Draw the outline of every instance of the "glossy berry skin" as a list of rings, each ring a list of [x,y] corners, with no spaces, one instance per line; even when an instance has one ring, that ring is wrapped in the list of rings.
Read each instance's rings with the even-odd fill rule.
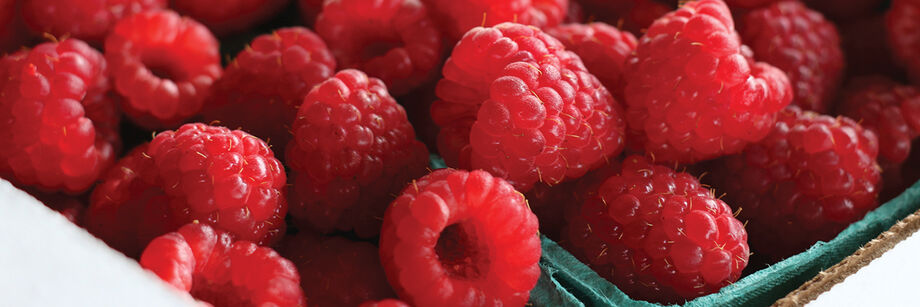
[[[30,50],[24,50],[3,57],[0,65],[0,114],[0,176],[22,186],[32,187],[47,191],[57,191],[76,194],[87,190],[109,166],[113,165],[120,143],[118,132],[119,115],[116,104],[105,94],[109,88],[109,81],[106,75],[106,62],[102,55],[80,40],[67,39],[62,41],[43,43]]]
[[[326,2],[317,20],[315,27],[317,32],[329,46],[342,68],[352,68],[361,70],[373,77],[381,79],[385,83],[392,94],[399,96],[434,78],[443,56],[441,35],[424,4],[417,0],[343,0]]]
[[[252,242],[236,239],[230,234],[202,223],[190,223],[173,232],[162,235],[150,242],[140,259],[140,265],[180,291],[188,292],[197,299],[218,306],[306,306],[306,299],[300,287],[300,277],[293,263],[267,247],[261,247]]]
[[[793,89],[794,97],[791,103],[804,109],[819,112],[825,112],[835,95],[843,74],[844,62],[840,40],[836,27],[819,13],[808,8],[799,1],[781,1],[764,8],[755,10],[745,15],[741,33],[744,43],[751,47],[756,59],[770,64],[784,71],[788,77]]]
[[[314,86],[332,76],[336,69],[336,64],[331,52],[321,38],[308,29],[302,27],[281,28],[269,34],[258,36],[229,64],[221,77],[214,85],[213,94],[209,100],[204,115],[207,122],[218,121],[222,125],[229,127],[239,127],[248,132],[267,141],[276,151],[283,153],[284,149],[291,137],[290,127],[305,96]]]
[[[546,32],[556,38],[565,45],[566,49],[576,53],[582,60],[586,68],[601,81],[604,86],[609,90],[618,101],[623,101],[623,91],[625,87],[624,70],[627,57],[636,50],[637,42],[635,36],[628,32],[622,31],[608,24],[600,22],[595,22],[588,24],[568,24],[546,29]]]
[[[438,139],[438,150],[449,166],[467,169],[483,169],[510,182],[518,189],[527,192],[537,181],[555,185],[566,179],[578,178],[621,152],[625,127],[620,107],[603,85],[585,69],[579,57],[566,49],[559,41],[533,27],[508,22],[492,27],[471,29],[456,46],[443,68],[444,78],[439,81],[436,92],[439,99],[431,107],[432,119],[441,129]]]
[[[101,43],[117,21],[130,15],[150,10],[162,9],[166,7],[167,0],[87,0],[83,1],[63,0],[24,0],[22,4],[21,12],[24,20],[33,33],[49,33],[58,37],[71,37],[89,41],[95,43]]]
[[[737,280],[748,263],[749,251],[745,229],[741,222],[734,217],[728,205],[716,197],[692,175],[651,163],[647,158],[629,155],[624,162],[620,174],[607,179],[599,188],[596,196],[584,202],[579,213],[569,220],[567,231],[569,250],[601,276],[609,280],[632,298],[670,304],[712,293]]]
[[[528,209],[524,197],[505,181],[481,170],[471,172],[449,169],[441,169],[412,182],[387,210],[380,238],[380,257],[388,279],[402,300],[413,306],[524,306],[540,274],[538,263],[541,254],[537,219]]]
[[[286,180],[283,166],[276,159],[266,143],[242,131],[199,124],[187,124],[174,131],[161,132],[148,144],[142,145],[117,163],[104,177],[91,196],[91,204],[87,214],[87,230],[129,256],[136,256],[151,239],[196,220],[229,232],[239,239],[266,245],[276,242],[285,233],[284,217],[287,211],[283,190]]]
[[[877,200],[880,170],[876,162],[878,143],[874,133],[861,127],[854,120],[844,117],[835,118],[801,110],[797,107],[790,107],[779,113],[777,122],[767,138],[749,146],[740,154],[727,157],[712,167],[715,187],[727,194],[725,200],[735,208],[741,208],[739,219],[746,220],[752,249],[769,260],[775,261],[802,251],[819,240],[830,240],[851,223],[862,218],[865,213],[879,205]]]
[[[233,0],[229,1],[223,0],[170,0],[170,7],[180,13],[204,24],[215,33],[222,35],[245,30],[272,17],[287,4],[287,0]]]
[[[409,305],[402,301],[394,299],[387,299],[379,301],[367,301],[361,304],[359,307],[409,307]]]
[[[897,60],[898,59],[912,77],[915,84],[920,84],[920,0],[893,0],[886,16],[886,26],[888,41]]]
[[[346,69],[313,88],[305,99],[292,126],[293,139],[287,147],[286,160],[291,169],[292,183],[290,195],[292,216],[322,232],[354,230],[357,235],[367,238],[377,236],[385,208],[406,183],[424,173],[428,163],[428,152],[424,145],[418,141],[402,107],[388,94],[385,86],[379,79],[371,78],[357,70]]]
[[[554,26],[560,23],[566,17],[569,0],[477,0],[465,1],[443,0],[423,0],[430,9],[448,38],[453,41],[461,39],[467,31],[477,26],[488,27],[505,22],[512,22],[527,25],[531,25],[541,28]]]
[[[122,108],[131,119],[149,129],[178,126],[184,120],[200,111],[213,83],[222,74],[217,40],[204,26],[193,20],[170,11],[148,11],[119,20],[105,41],[105,55],[110,65],[116,92],[122,96]]]
[[[301,230],[295,235],[286,237],[279,245],[277,249],[279,253],[293,262],[300,274],[301,286],[311,306],[325,307],[356,306],[368,300],[382,300],[396,296],[388,283],[379,259],[377,247],[370,243],[354,241],[341,237],[324,237],[311,232]]]
[[[787,78],[783,72],[767,64],[753,63],[744,56],[729,10],[721,0],[702,0],[691,2],[655,21],[641,39],[635,53],[627,61],[626,116],[630,132],[630,146],[645,150],[659,162],[695,162],[741,151],[746,144],[755,142],[765,137],[775,120],[776,113],[788,104],[792,98],[792,91]]]

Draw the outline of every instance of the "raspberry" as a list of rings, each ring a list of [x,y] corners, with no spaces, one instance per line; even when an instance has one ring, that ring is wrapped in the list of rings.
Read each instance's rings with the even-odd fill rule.
[[[778,120],[768,137],[758,143],[751,144],[740,154],[727,157],[716,164],[713,178],[717,188],[727,193],[726,201],[741,210],[739,219],[750,221],[747,225],[753,249],[770,260],[777,260],[803,250],[819,240],[829,240],[848,225],[878,205],[877,199],[880,170],[876,162],[878,144],[875,135],[848,118],[824,116],[792,106],[779,113]]]
[[[170,0],[170,6],[181,14],[186,15],[205,25],[215,33],[223,35],[247,29],[273,16],[287,4],[287,0],[237,0],[233,1],[215,0]]]
[[[596,76],[618,101],[623,101],[623,91],[625,84],[623,76],[626,59],[636,48],[637,40],[630,32],[623,32],[607,24],[600,22],[596,22],[589,24],[567,24],[547,29],[546,32],[561,41],[567,49],[577,54],[591,73]]]
[[[584,202],[579,214],[572,216],[567,230],[569,250],[590,267],[633,298],[663,303],[675,303],[714,292],[738,279],[748,262],[749,252],[746,233],[741,222],[733,217],[731,209],[704,187],[690,174],[653,164],[644,157],[630,156],[625,160],[620,175],[609,177],[598,189],[597,195]]]
[[[519,190],[527,192],[536,181],[555,185],[567,178],[577,178],[619,154],[623,146],[624,124],[620,107],[603,85],[585,69],[578,56],[566,50],[559,41],[533,27],[508,22],[494,27],[473,29],[458,43],[443,69],[444,77],[437,86],[438,100],[433,103],[430,114],[441,129],[438,139],[439,151],[449,165],[467,169],[484,169],[511,182]]]
[[[402,95],[435,77],[442,58],[442,44],[440,35],[425,6],[418,0],[342,0],[326,2],[316,22],[317,33],[328,43],[339,64],[344,68],[353,68],[362,70],[371,76],[382,80],[393,95]]]
[[[130,256],[136,256],[151,239],[195,220],[208,223],[233,234],[239,239],[267,245],[279,239],[285,230],[284,218],[287,208],[282,189],[286,180],[284,169],[264,142],[242,131],[199,124],[185,124],[177,130],[159,133],[150,143],[137,148],[109,171],[91,195],[91,204],[87,214],[87,229],[113,247]]]
[[[92,0],[84,1],[62,0],[23,0],[22,5],[22,14],[26,23],[33,32],[42,33],[49,33],[55,36],[68,36],[94,42],[101,42],[113,27],[118,20],[136,13],[152,10],[165,8],[167,0]]]
[[[916,84],[920,84],[920,0],[893,0],[886,16],[886,28],[889,42],[896,58],[904,65]]]
[[[105,45],[106,57],[110,64],[116,91],[123,96],[122,108],[133,120],[148,128],[174,127],[200,110],[214,80],[220,76],[221,70],[217,40],[205,27],[191,19],[182,17],[171,11],[148,11],[120,20],[106,39]]]
[[[387,299],[379,301],[367,301],[361,304],[359,307],[409,307],[409,305],[402,301],[394,299]]]
[[[551,27],[561,23],[566,16],[569,0],[472,0],[466,1],[444,0],[425,0],[436,20],[441,23],[441,27],[451,40],[461,39],[467,31],[478,26],[484,27],[496,25],[505,22],[512,22],[539,27]]]
[[[300,278],[294,265],[270,248],[258,246],[251,242],[243,240],[236,241],[231,234],[211,227],[205,224],[191,223],[180,228],[176,231],[162,235],[150,242],[140,259],[140,264],[180,291],[188,292],[197,299],[218,306],[306,306],[306,300],[299,284]]]
[[[389,281],[401,298],[413,306],[478,306],[487,305],[524,306],[540,274],[538,263],[541,253],[537,219],[527,207],[525,198],[507,182],[482,170],[468,171],[441,169],[423,177],[409,185],[386,211],[380,238],[380,258]]]
[[[109,87],[106,75],[106,62],[102,55],[83,42],[75,39],[40,44],[30,51],[22,51],[4,57],[0,66],[0,98],[0,140],[4,145],[0,147],[0,175],[21,185],[30,186],[50,191],[61,191],[74,194],[84,191],[113,163],[120,146],[117,131],[119,117],[116,105],[105,94]]]
[[[792,92],[788,80],[783,72],[767,64],[750,62],[744,55],[728,9],[721,0],[702,0],[691,2],[655,21],[640,41],[635,53],[627,60],[626,75],[627,84],[625,92],[631,146],[643,148],[658,161],[695,162],[741,151],[746,144],[758,141],[766,136],[775,120],[775,113],[790,103]]]
[[[291,136],[290,127],[294,120],[298,108],[311,88],[330,77],[336,70],[335,60],[323,41],[315,34],[308,29],[300,27],[278,29],[271,34],[262,35],[255,38],[248,47],[239,53],[236,58],[226,69],[222,76],[214,85],[213,95],[206,107],[205,118],[209,121],[217,120],[223,125],[230,127],[241,127],[248,132],[266,140],[279,152],[283,152]]]
[[[424,174],[428,161],[428,154],[424,145],[415,139],[415,135],[402,107],[388,94],[384,85],[379,79],[369,77],[360,71],[346,69],[313,88],[303,102],[292,127],[294,138],[287,147],[286,158],[292,171],[291,212],[295,218],[305,221],[318,230],[328,232],[335,230],[354,230],[360,237],[373,237],[379,233],[381,218],[386,207],[409,180]]]
[[[620,173],[620,164],[614,161],[610,164],[589,172],[584,176],[575,180],[552,186],[542,183],[536,184],[533,189],[526,193],[526,198],[531,209],[538,218],[541,233],[558,242],[564,240],[563,229],[569,216],[577,212],[584,201],[596,195],[597,190],[601,183],[611,176]]]
[[[324,237],[311,233],[302,231],[296,235],[288,237],[281,242],[277,250],[294,263],[301,274],[301,285],[305,294],[310,299],[310,306],[355,306],[367,300],[379,300],[397,296],[388,283],[379,259],[377,247],[370,243],[353,241],[339,237]]]
[[[747,45],[751,47],[757,59],[775,66],[786,73],[793,88],[794,97],[791,103],[807,110],[825,112],[834,95],[842,77],[844,60],[836,27],[819,13],[811,10],[798,1],[781,1],[764,8],[750,12],[744,18],[742,38]]]

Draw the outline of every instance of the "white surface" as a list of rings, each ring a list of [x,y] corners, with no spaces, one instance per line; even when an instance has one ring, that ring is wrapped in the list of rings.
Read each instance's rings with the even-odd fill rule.
[[[920,233],[915,233],[898,244],[890,250],[838,284],[807,305],[808,307],[824,306],[920,306],[918,279],[920,273]]]
[[[188,296],[170,288],[153,274],[143,270],[136,262],[111,249],[88,233],[72,224],[59,214],[49,209],[27,194],[15,188],[6,181],[0,178],[0,306],[195,306],[194,301]]]

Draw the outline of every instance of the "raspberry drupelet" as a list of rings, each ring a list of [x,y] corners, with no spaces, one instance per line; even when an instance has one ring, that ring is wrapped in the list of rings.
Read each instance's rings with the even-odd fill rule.
[[[229,232],[238,238],[264,245],[272,244],[284,234],[287,208],[283,191],[286,180],[283,166],[274,156],[266,143],[242,131],[199,124],[185,124],[175,131],[167,131],[157,134],[149,144],[142,145],[120,160],[103,178],[92,194],[86,220],[88,230],[128,256],[136,257],[151,239],[195,220],[212,225]]]
[[[835,95],[843,74],[844,62],[840,40],[836,27],[819,13],[808,8],[799,1],[781,1],[761,9],[754,10],[744,16],[741,35],[745,44],[751,47],[756,59],[774,65],[786,73],[793,89],[794,97],[791,103],[804,109],[822,113],[827,111],[828,107]]]
[[[391,94],[398,96],[408,92],[436,77],[443,55],[443,50],[440,32],[421,0],[343,0],[326,2],[316,22],[315,28],[317,32],[328,44],[341,67],[359,69],[371,76],[383,80]]]
[[[304,221],[317,230],[328,233],[334,230],[354,230],[358,236],[368,238],[377,236],[385,208],[408,181],[424,174],[428,163],[428,152],[424,145],[418,141],[402,107],[389,95],[384,84],[379,79],[370,78],[361,71],[346,69],[313,88],[300,107],[292,127],[293,139],[287,146],[286,160],[291,170],[292,184],[290,193],[291,213],[298,221]]]
[[[546,32],[561,41],[567,49],[577,54],[582,60],[586,68],[601,81],[604,86],[609,90],[618,101],[623,101],[623,91],[625,87],[624,68],[627,57],[636,50],[637,40],[631,33],[619,30],[613,26],[600,22],[595,22],[588,24],[568,24],[546,29]]]
[[[288,0],[236,0],[232,1],[218,0],[170,0],[170,7],[178,12],[204,24],[215,33],[221,35],[230,34],[247,29],[270,18],[277,13],[287,4]]]
[[[821,115],[792,106],[780,112],[776,124],[767,138],[749,146],[740,154],[727,157],[715,163],[712,177],[716,188],[726,193],[726,201],[740,211],[739,219],[746,220],[752,249],[769,261],[775,261],[802,251],[817,241],[831,239],[847,226],[863,217],[866,212],[878,206],[878,186],[880,178],[880,169],[876,162],[878,146],[875,134],[848,118]]]
[[[139,124],[150,129],[175,127],[200,111],[213,83],[222,74],[217,40],[204,26],[193,20],[179,15],[171,11],[160,10],[140,13],[120,20],[105,40],[105,55],[110,65],[116,91],[123,97],[121,105],[126,114]]]
[[[644,150],[660,162],[695,162],[741,151],[746,144],[755,142],[766,136],[775,121],[776,114],[792,100],[792,89],[785,74],[776,68],[764,63],[753,63],[743,53],[729,10],[721,0],[702,0],[691,2],[655,21],[641,39],[635,53],[627,61],[626,116],[630,132],[630,147]]]
[[[888,41],[895,56],[906,69],[913,79],[914,84],[920,85],[920,0],[893,0],[886,16],[886,26]]]
[[[47,191],[59,191],[74,194],[87,190],[114,161],[120,146],[118,131],[119,115],[115,103],[105,94],[110,87],[106,75],[106,62],[102,55],[83,42],[76,39],[66,39],[59,42],[42,43],[31,50],[24,50],[3,57],[0,68],[0,119],[0,176],[22,186],[28,186]]]
[[[140,259],[140,265],[153,273],[178,290],[190,293],[195,298],[215,306],[284,306],[299,307],[306,306],[306,299],[300,287],[300,277],[293,263],[267,247],[261,247],[252,242],[237,239],[229,233],[201,223],[190,223],[173,232],[157,237],[146,247]]]
[[[466,32],[478,26],[488,27],[505,22],[512,22],[527,25],[531,25],[541,28],[555,26],[562,22],[567,14],[569,0],[472,0],[466,1],[444,0],[423,0],[432,12],[435,20],[439,22],[445,34],[450,41],[460,40]]]
[[[480,170],[470,172],[450,169],[441,169],[412,182],[386,211],[380,240],[380,257],[388,279],[402,300],[414,306],[524,306],[540,274],[538,263],[541,253],[537,219],[527,207],[525,198],[507,182]]]
[[[511,182],[520,191],[528,191],[534,183],[544,182],[554,186],[567,178],[577,178],[619,154],[623,147],[624,125],[621,108],[597,78],[588,72],[577,55],[565,49],[562,43],[536,28],[519,24],[505,23],[492,27],[478,27],[469,31],[457,45],[443,68],[444,78],[439,81],[436,91],[439,98],[431,107],[432,118],[441,129],[438,139],[438,150],[449,166],[467,169],[484,169]]]
[[[646,157],[630,156],[623,163],[621,173],[606,180],[599,188],[596,195],[583,203],[579,214],[571,216],[566,230],[568,250],[594,270],[633,298],[661,303],[676,303],[714,292],[738,279],[749,260],[749,250],[744,225],[734,217],[728,205],[717,198],[692,175],[651,163]]]
[[[214,84],[212,94],[205,109],[204,116],[207,122],[217,121],[222,125],[235,128],[240,127],[250,133],[267,141],[276,151],[282,154],[291,137],[291,125],[304,98],[314,85],[326,80],[334,74],[336,67],[334,58],[321,38],[308,29],[301,27],[276,29],[273,33],[256,37],[246,49],[242,50],[228,66],[219,80]]]
[[[117,21],[130,15],[150,10],[162,9],[166,7],[167,0],[89,0],[85,1],[63,0],[24,0],[22,4],[21,12],[24,20],[33,33],[49,33],[55,36],[62,37],[68,36],[88,41],[94,43],[101,43]]]

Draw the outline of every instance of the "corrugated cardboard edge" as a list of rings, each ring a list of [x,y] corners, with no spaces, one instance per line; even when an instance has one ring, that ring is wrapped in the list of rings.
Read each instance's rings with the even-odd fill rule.
[[[773,306],[803,306],[845,279],[889,250],[903,240],[920,229],[920,210],[900,221],[852,254],[837,264],[821,272],[817,276],[783,298],[775,302]]]

